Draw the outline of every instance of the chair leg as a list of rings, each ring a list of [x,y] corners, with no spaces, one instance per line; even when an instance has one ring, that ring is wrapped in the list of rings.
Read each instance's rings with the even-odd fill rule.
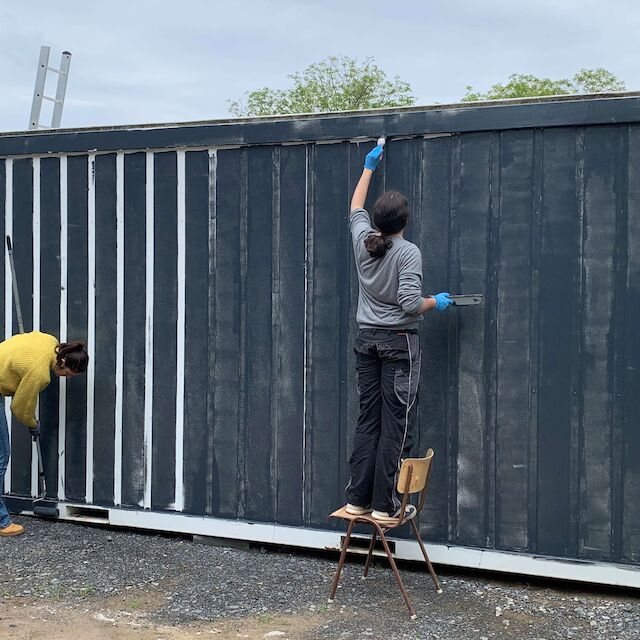
[[[417,527],[415,523],[415,519],[411,519],[411,524],[415,535],[420,547],[428,569],[434,583],[434,585],[438,594],[442,594],[442,589],[438,578],[434,570],[420,535]]]
[[[404,600],[409,610],[411,619],[416,619],[417,615],[411,601],[405,588],[397,566],[383,532],[381,528],[377,524],[375,525],[378,534],[387,554],[389,561]]]
[[[331,603],[334,601],[335,595],[342,569],[344,565],[352,531],[355,524],[355,520],[352,520],[349,525],[347,530],[340,557],[338,567],[335,574],[328,602]]]
[[[375,543],[377,537],[377,533],[374,527],[368,553],[367,559],[366,561],[363,575],[361,579],[365,579],[368,575],[368,571],[372,562],[372,556]]]

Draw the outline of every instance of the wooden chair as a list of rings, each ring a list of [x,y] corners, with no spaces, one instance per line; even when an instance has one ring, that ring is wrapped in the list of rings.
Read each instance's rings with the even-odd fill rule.
[[[427,486],[434,454],[433,450],[429,449],[425,457],[408,459],[403,461],[397,483],[397,490],[403,497],[400,512],[401,516],[392,523],[380,523],[369,515],[353,515],[346,512],[346,505],[332,513],[329,517],[341,518],[349,522],[345,538],[342,547],[338,566],[333,582],[329,599],[329,604],[334,601],[339,580],[345,561],[353,529],[358,524],[367,524],[373,527],[372,535],[364,570],[363,579],[367,577],[371,563],[375,542],[378,537],[383,546],[403,597],[410,613],[411,619],[416,619],[417,615],[403,583],[402,579],[385,536],[386,532],[399,527],[409,522],[416,538],[438,594],[442,593],[441,585],[431,563],[415,522],[416,517],[423,509],[426,497]],[[416,493],[420,493],[417,508],[409,504],[409,496]],[[406,511],[408,504],[411,510]]]

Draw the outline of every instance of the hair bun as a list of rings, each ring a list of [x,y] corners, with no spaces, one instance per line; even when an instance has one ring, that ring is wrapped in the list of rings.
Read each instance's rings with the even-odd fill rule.
[[[378,259],[384,257],[388,250],[393,246],[393,242],[390,237],[377,234],[371,234],[364,240],[365,247],[371,257]]]

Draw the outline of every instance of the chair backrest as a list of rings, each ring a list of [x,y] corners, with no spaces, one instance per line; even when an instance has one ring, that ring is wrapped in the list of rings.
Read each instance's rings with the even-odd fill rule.
[[[426,487],[434,454],[434,450],[429,448],[424,458],[408,458],[403,461],[398,478],[397,485],[398,492],[402,494],[409,493],[409,494],[416,493],[423,491]],[[406,485],[409,479],[409,486]]]

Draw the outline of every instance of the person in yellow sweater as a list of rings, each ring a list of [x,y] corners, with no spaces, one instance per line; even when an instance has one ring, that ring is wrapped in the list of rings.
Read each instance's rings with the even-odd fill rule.
[[[29,429],[32,436],[40,436],[39,426],[35,413],[39,393],[50,384],[52,372],[60,377],[71,377],[86,372],[89,358],[83,342],[59,343],[54,336],[36,331],[16,335],[0,343],[0,396],[12,396],[11,409],[13,415]],[[10,455],[9,429],[4,408],[0,406],[0,496],[4,486],[4,479]],[[0,536],[10,536],[19,535],[25,531],[22,526],[12,522],[5,504],[0,497]]]

